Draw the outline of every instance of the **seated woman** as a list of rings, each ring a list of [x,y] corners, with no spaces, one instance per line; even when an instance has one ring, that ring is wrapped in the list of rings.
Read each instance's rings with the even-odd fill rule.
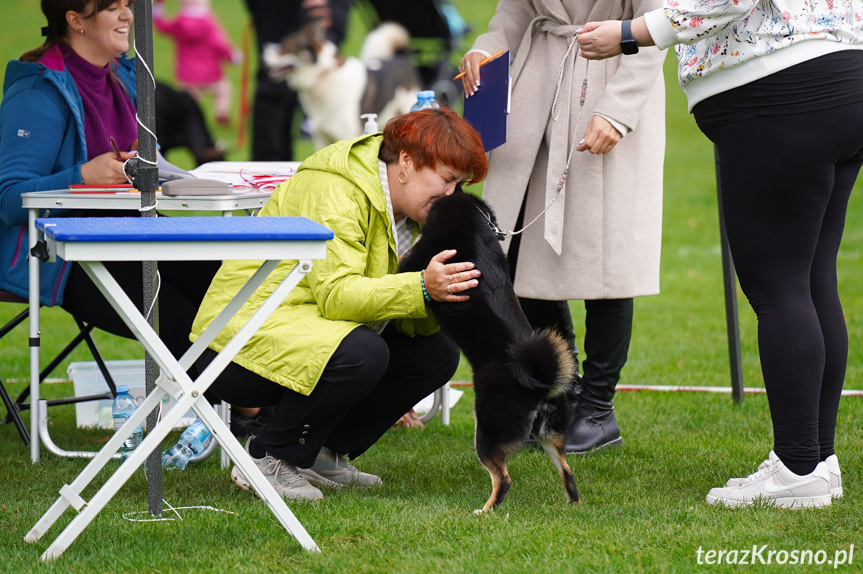
[[[322,497],[321,491],[307,481],[329,486],[382,484],[379,477],[359,471],[345,460],[359,457],[418,401],[446,383],[458,367],[459,351],[439,330],[425,303],[431,299],[456,304],[467,300],[481,273],[472,263],[446,263],[456,251],[441,251],[423,272],[396,274],[399,258],[409,250],[435,199],[452,194],[458,184],[482,182],[488,170],[480,136],[468,123],[448,108],[412,112],[392,119],[380,133],[331,144],[304,161],[294,176],[278,187],[259,214],[263,216],[305,216],[334,230],[335,238],[328,242],[326,259],[316,262],[311,270],[209,389],[221,399],[240,406],[275,406],[274,413],[258,435],[247,440],[246,450],[283,498],[315,500]],[[225,261],[213,281],[193,325],[192,340],[198,337],[257,268],[256,261]],[[210,346],[219,352],[246,318],[257,310],[254,303],[247,305]],[[260,289],[255,300],[262,301],[297,262],[285,261]],[[235,466],[231,478],[244,489],[251,486]],[[216,354],[207,349],[199,362],[199,368],[209,363]]]
[[[0,114],[0,288],[24,298],[28,297],[28,213],[22,206],[21,193],[64,189],[73,184],[125,184],[123,162],[135,154],[121,151],[119,160],[111,148],[111,136],[122,150],[134,149],[137,140],[135,62],[126,57],[133,18],[129,0],[43,0],[41,6],[47,21],[44,44],[7,64]],[[174,262],[160,265],[160,294],[163,340],[177,357],[190,346],[187,335],[200,302],[219,264],[210,262]],[[131,339],[132,334],[79,265],[59,260],[40,264],[41,303],[48,306],[59,305],[74,316],[101,329]],[[133,300],[142,306],[142,265],[138,262],[105,264]],[[51,210],[52,215],[106,215],[106,210],[74,213]],[[137,215],[134,211],[111,215]]]

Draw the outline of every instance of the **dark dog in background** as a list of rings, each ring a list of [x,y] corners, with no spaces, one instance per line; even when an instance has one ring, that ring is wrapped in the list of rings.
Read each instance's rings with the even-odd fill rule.
[[[156,81],[155,102],[156,128],[160,150],[163,155],[170,149],[179,147],[188,149],[193,156],[197,165],[213,161],[223,161],[225,157],[224,152],[214,141],[204,116],[198,104],[191,95],[186,92],[177,90],[162,82]]]
[[[425,269],[432,257],[447,249],[456,249],[458,254],[447,262],[472,261],[482,273],[478,287],[469,290],[470,300],[461,303],[431,302],[430,306],[441,327],[461,348],[473,369],[474,379],[476,428],[475,445],[478,458],[491,476],[492,494],[479,513],[486,512],[502,502],[512,483],[506,467],[506,458],[522,447],[532,434],[557,467],[569,502],[580,502],[575,482],[565,455],[565,438],[569,415],[568,401],[565,392],[572,384],[576,369],[571,350],[565,340],[552,330],[533,331],[518,302],[510,280],[505,256],[491,223],[495,221],[491,209],[479,198],[463,192],[457,192],[434,202],[419,240],[400,264],[399,271],[419,271]]]

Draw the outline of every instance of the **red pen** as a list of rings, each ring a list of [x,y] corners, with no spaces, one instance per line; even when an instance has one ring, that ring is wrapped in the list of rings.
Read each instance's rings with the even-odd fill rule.
[[[122,158],[121,154],[115,140],[113,136],[109,136],[109,140],[118,161],[124,161]]]

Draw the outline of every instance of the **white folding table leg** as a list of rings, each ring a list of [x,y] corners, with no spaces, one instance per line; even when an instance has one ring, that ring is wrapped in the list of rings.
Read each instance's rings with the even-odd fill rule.
[[[165,393],[158,388],[150,394],[125,425],[114,434],[69,486],[79,495],[98,474],[118,450],[122,444],[144,420],[149,412],[159,404]],[[25,537],[25,542],[32,543],[38,541],[57,520],[69,506],[69,501],[61,495]]]
[[[31,463],[37,463],[40,458],[40,437],[38,427],[40,405],[39,401],[40,393],[40,316],[39,283],[40,279],[39,260],[31,255],[28,262],[29,282],[29,312],[28,323],[29,327],[30,375],[31,424],[30,439]],[[38,231],[35,225],[35,221],[38,216],[38,209],[30,209],[28,213],[29,247],[33,248],[38,240]]]
[[[448,382],[442,387],[441,408],[441,421],[442,425],[446,426],[450,424],[450,383]]]
[[[230,428],[231,406],[228,402],[222,401],[220,414],[223,422]],[[220,452],[220,461],[222,469],[226,469],[229,467],[230,459],[226,451],[223,447]]]
[[[187,400],[185,409],[177,402],[178,407],[171,410],[155,428],[150,431],[141,443],[120,466],[117,470],[93,496],[51,544],[41,556],[42,560],[47,561],[60,556],[74,541],[126,482],[144,463],[150,452],[160,447],[162,442],[186,411],[191,400]],[[155,404],[147,405],[151,397],[157,397],[159,403],[164,393],[157,387],[124,426],[128,426],[140,413],[145,415],[155,408]],[[144,405],[150,406],[150,410],[145,410]]]
[[[182,367],[132,304],[128,297],[100,262],[82,262],[82,266],[126,323],[164,371],[159,380],[164,383],[166,375],[182,389],[175,406],[147,436],[141,444],[108,480],[42,555],[44,561],[60,556],[143,462],[151,450],[158,447],[182,415],[193,405],[198,407],[194,410],[211,429],[216,429],[215,437],[241,469],[285,528],[308,550],[319,550],[305,530],[270,484],[256,468],[251,460],[203,396],[203,393],[311,267],[311,262],[305,260],[300,262],[278,286],[194,383]],[[38,540],[44,532],[71,503],[68,499],[61,497],[25,539],[32,541]],[[147,408],[140,408],[126,424],[109,442],[103,450],[116,441],[115,451],[131,432],[133,423],[138,424],[156,405],[152,404]],[[145,399],[145,405],[156,395],[160,401],[165,392],[160,386]],[[90,464],[100,461],[99,470],[104,465],[103,458],[107,457],[101,452]],[[37,529],[50,513],[56,515],[45,527]],[[183,358],[193,360],[187,351]],[[121,432],[129,426],[130,433]],[[134,308],[136,313],[126,311]]]

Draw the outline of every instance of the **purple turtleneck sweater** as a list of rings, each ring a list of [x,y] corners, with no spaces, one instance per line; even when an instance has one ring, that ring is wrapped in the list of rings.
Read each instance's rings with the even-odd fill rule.
[[[112,135],[121,151],[128,151],[138,136],[134,105],[118,79],[110,71],[110,65],[101,68],[89,63],[78,55],[75,51],[70,49],[66,55],[65,63],[74,80],[82,100],[84,115],[84,132],[87,149],[87,157],[88,161],[101,154],[113,151],[109,140]]]

